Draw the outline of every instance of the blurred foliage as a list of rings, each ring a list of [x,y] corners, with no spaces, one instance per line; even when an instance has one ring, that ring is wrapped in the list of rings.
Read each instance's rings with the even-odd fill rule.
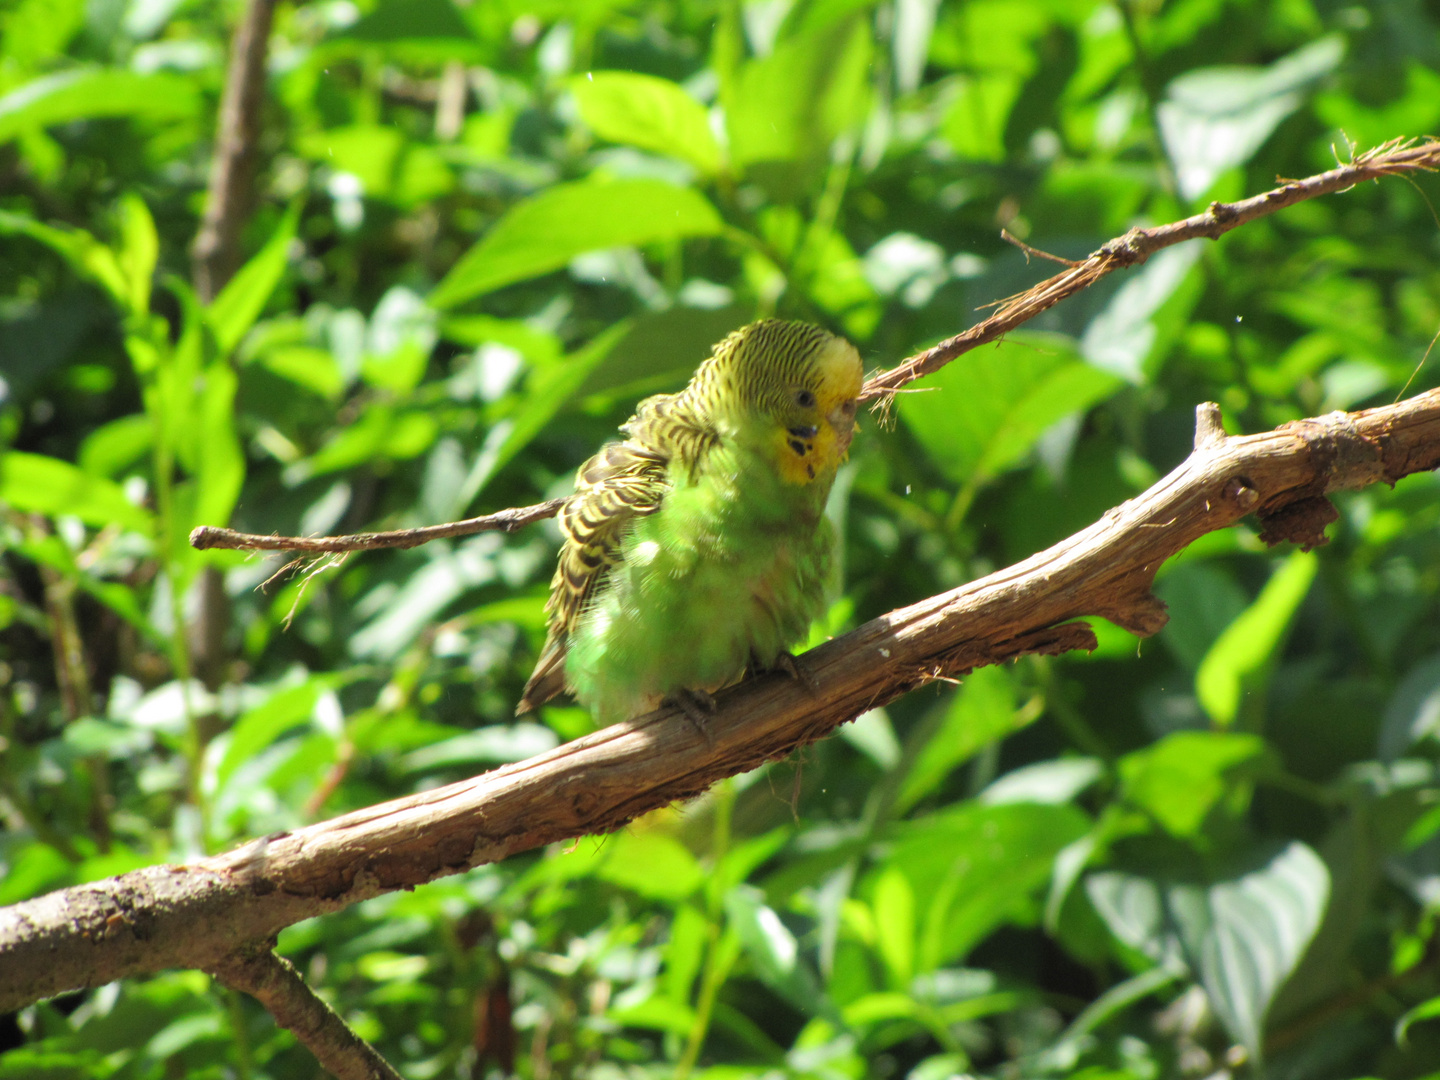
[[[1359,146],[1440,129],[1440,7],[1432,0],[1346,5],[1324,0],[794,0],[486,0],[324,0],[277,9],[257,202],[244,230],[245,268],[207,305],[186,285],[236,2],[9,0],[0,17],[0,903],[209,850],[516,761],[590,728],[569,706],[517,724],[511,710],[540,643],[554,525],[351,558],[257,591],[274,564],[186,545],[198,523],[289,534],[415,526],[555,496],[642,394],[676,388],[726,330],[772,312],[844,331],[877,369],[967,326],[978,309],[1048,274],[998,237],[1002,226],[1048,252],[1079,257],[1113,235],[1328,168]],[[289,929],[279,947],[407,1077],[527,1077],[1082,1078],[1426,1076],[1440,1059],[1435,932],[1440,903],[1440,484],[1423,475],[1343,496],[1331,544],[1313,555],[1261,547],[1250,524],[1205,538],[1160,571],[1172,623],[1149,643],[1104,625],[1095,654],[1029,660],[916,692],[817,745],[614,835],[528,855]],[[1186,455],[1196,402],[1217,400],[1237,432],[1392,399],[1438,382],[1421,358],[1440,323],[1435,181],[1371,184],[1160,255],[949,367],[898,401],[896,424],[866,423],[832,503],[845,540],[846,591],[819,636],[1033,554],[1141,490]],[[34,1005],[0,1024],[0,1078],[314,1076],[313,1061],[253,1003],[181,971]],[[224,645],[199,661],[207,629]]]

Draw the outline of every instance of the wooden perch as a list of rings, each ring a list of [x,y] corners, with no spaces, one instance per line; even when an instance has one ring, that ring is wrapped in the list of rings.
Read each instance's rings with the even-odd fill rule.
[[[704,736],[678,710],[660,710],[478,777],[244,844],[232,852],[191,863],[147,868],[0,909],[0,1013],[63,992],[176,967],[235,970],[234,955],[269,943],[280,929],[303,919],[553,842],[615,830],[644,812],[696,795],[715,783],[827,735],[833,728],[928,682],[1025,655],[1094,647],[1093,631],[1079,617],[1100,615],[1144,637],[1161,629],[1168,616],[1149,589],[1160,564],[1198,538],[1255,512],[1267,538],[1317,546],[1333,513],[1326,494],[1405,477],[1440,465],[1440,389],[1389,406],[1298,421],[1260,435],[1226,437],[1215,405],[1199,406],[1194,451],[1181,465],[1141,495],[1111,510],[1084,531],[1005,570],[882,616],[800,658],[815,687],[773,674],[724,691]]]

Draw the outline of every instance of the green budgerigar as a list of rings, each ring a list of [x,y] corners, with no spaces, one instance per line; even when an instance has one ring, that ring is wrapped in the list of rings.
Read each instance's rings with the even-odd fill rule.
[[[838,467],[849,453],[862,377],[860,356],[850,342],[808,324],[767,319],[736,330],[716,346],[683,391],[644,399],[623,429],[625,440],[609,444],[579,470],[575,491],[559,513],[564,540],[547,607],[550,632],[517,710],[523,714],[567,689],[604,725],[638,715],[670,699],[684,706],[738,680],[747,669],[773,669],[821,613],[832,571],[834,538],[823,510]]]

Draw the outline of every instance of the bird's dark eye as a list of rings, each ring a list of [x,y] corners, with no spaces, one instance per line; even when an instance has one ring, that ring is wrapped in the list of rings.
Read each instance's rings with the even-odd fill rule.
[[[814,407],[816,403],[816,399],[813,393],[807,389],[802,389],[795,393],[795,400],[796,404],[803,408],[810,408]]]

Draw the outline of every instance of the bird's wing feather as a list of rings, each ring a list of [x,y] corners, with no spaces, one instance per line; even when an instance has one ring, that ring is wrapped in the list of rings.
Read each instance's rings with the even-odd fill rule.
[[[577,476],[576,491],[561,508],[558,521],[565,536],[546,609],[550,621],[546,645],[523,693],[517,712],[527,712],[565,689],[564,668],[568,640],[586,604],[610,567],[620,560],[620,545],[630,524],[637,517],[656,512],[669,488],[667,473],[668,456],[629,440],[610,444],[583,466]]]

